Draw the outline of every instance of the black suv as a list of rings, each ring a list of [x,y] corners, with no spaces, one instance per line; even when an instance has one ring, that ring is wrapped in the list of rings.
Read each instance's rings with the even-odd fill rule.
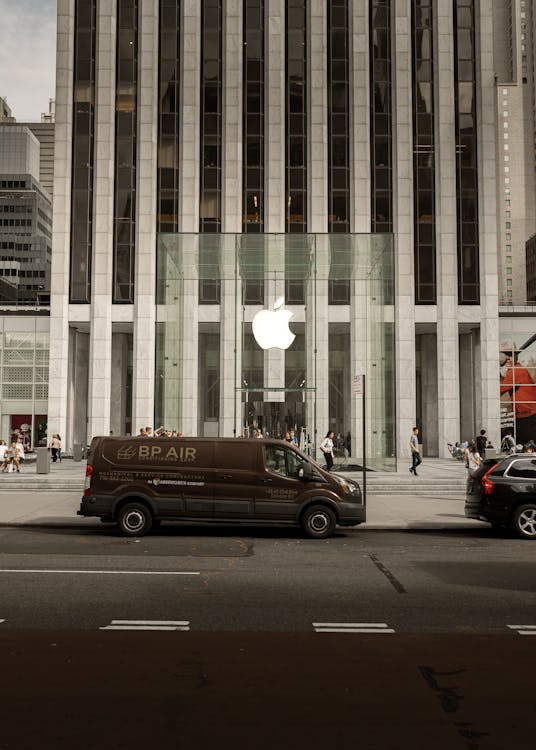
[[[466,517],[489,522],[496,529],[511,528],[520,538],[536,540],[536,454],[516,454],[508,456],[484,460],[479,468],[468,477],[465,508]]]

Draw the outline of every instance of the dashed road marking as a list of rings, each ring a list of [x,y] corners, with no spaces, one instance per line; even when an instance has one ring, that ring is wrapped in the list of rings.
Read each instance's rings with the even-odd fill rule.
[[[142,575],[165,576],[198,576],[201,572],[181,571],[145,571],[123,570],[83,570],[61,569],[0,569],[0,573],[21,573],[44,574],[68,574],[91,575]]]
[[[143,620],[112,620],[110,625],[99,627],[99,630],[109,630],[164,631],[181,631],[185,632],[190,630],[190,621],[171,621]]]
[[[316,632],[321,633],[371,633],[375,634],[386,633],[395,633],[394,629],[388,627],[387,623],[319,623],[317,622],[312,624]]]
[[[536,636],[536,625],[506,625],[509,629],[517,631],[521,635],[532,635]]]

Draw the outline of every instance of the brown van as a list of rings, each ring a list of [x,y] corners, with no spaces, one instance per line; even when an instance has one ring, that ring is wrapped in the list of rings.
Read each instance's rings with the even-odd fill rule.
[[[85,489],[78,514],[116,522],[124,536],[141,536],[163,521],[218,522],[300,525],[310,538],[325,538],[332,534],[336,525],[353,526],[365,521],[365,508],[360,488],[356,482],[327,472],[291,444],[279,440],[220,438],[142,438],[98,437],[93,439],[88,456]]]

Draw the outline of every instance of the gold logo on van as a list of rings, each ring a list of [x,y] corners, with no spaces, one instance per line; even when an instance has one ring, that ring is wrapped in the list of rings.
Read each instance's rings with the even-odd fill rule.
[[[131,445],[126,445],[119,449],[117,455],[117,459],[127,460],[132,458],[136,455],[137,451],[137,446]]]
[[[167,446],[163,447],[159,445],[137,445],[129,444],[119,449],[117,455],[118,460],[129,460],[135,458],[141,461],[176,462],[191,463],[196,461],[197,448],[185,446]]]

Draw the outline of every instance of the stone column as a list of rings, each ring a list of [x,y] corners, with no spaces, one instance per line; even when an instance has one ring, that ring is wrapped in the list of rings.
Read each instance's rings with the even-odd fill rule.
[[[201,4],[196,0],[185,0],[183,4],[181,46],[181,84],[180,161],[179,223],[181,232],[199,234],[200,128],[201,12]],[[179,362],[181,390],[179,395],[181,420],[180,430],[186,435],[196,435],[198,427],[198,254],[198,243],[192,237],[188,244],[187,257],[183,258],[184,281],[180,303],[182,312],[181,319],[182,356]]]
[[[69,283],[72,161],[74,26],[74,0],[57,0],[57,47],[56,108],[54,178],[53,226],[53,247],[51,273],[50,336],[49,386],[48,405],[48,438],[55,432],[66,437],[65,450],[72,449],[72,432],[67,433],[69,350]]]
[[[229,0],[225,3],[223,71],[224,83],[223,112],[222,215],[221,270],[220,339],[220,415],[219,436],[233,436],[236,430],[240,431],[240,393],[234,390],[240,382],[242,352],[240,330],[240,288],[235,280],[236,266],[236,236],[224,233],[242,233],[242,172],[243,52],[243,0]]]
[[[89,399],[88,408],[88,437],[108,434],[110,426],[112,322],[113,239],[115,138],[116,25],[117,15],[116,0],[100,0],[97,12],[97,34],[95,144],[93,255],[92,266],[92,301],[90,315]]]
[[[133,335],[133,365],[132,434],[137,434],[141,426],[153,425],[154,417],[155,373],[155,339],[156,311],[155,298],[157,250],[156,218],[158,115],[158,15],[155,11],[153,0],[141,0],[139,7],[139,19],[138,44],[139,52],[138,117],[138,148],[136,200],[136,239],[135,300]]]
[[[495,90],[493,56],[493,0],[481,0],[476,39],[477,63],[477,95],[479,222],[480,293],[480,362],[481,366],[480,379],[482,412],[481,416],[482,424],[477,430],[484,428],[493,444],[500,445],[500,410],[498,364],[499,333],[498,298],[497,230],[496,217],[496,153]]]
[[[308,55],[307,68],[308,160],[307,211],[309,233],[320,233],[315,239],[316,266],[307,290],[306,307],[306,317],[307,387],[315,387],[317,392],[307,392],[307,418],[310,436],[315,450],[328,428],[329,408],[328,335],[329,325],[328,286],[327,279],[329,248],[327,229],[328,186],[327,163],[328,154],[327,147],[327,9],[324,0],[310,0],[307,11],[307,37]]]
[[[351,194],[351,232],[369,234],[370,229],[371,184],[370,177],[371,162],[370,155],[370,81],[369,58],[369,3],[364,3],[359,0],[353,0],[350,4],[350,130],[351,136],[350,147],[352,171]],[[351,372],[346,376],[353,381],[350,394],[352,453],[359,461],[362,457],[362,396],[355,393],[353,377],[367,372],[367,304],[368,286],[361,269],[359,276],[351,282],[352,293],[350,305]],[[370,257],[369,246],[370,240],[364,236],[355,239],[354,246],[359,256]],[[361,261],[353,264],[356,270],[365,267]]]
[[[285,0],[266,0],[265,6],[266,18],[265,45],[266,49],[265,92],[266,109],[265,118],[265,202],[264,225],[265,233],[284,233],[285,229],[285,25]],[[285,296],[285,251],[283,237],[268,237],[265,247],[266,266],[269,272],[265,279],[265,303],[268,308],[272,307],[278,297]],[[285,387],[285,350],[274,348],[266,351],[264,357],[264,387]],[[284,392],[265,392],[265,401],[285,401]]]
[[[449,456],[447,443],[456,441],[460,438],[459,369],[459,344],[457,310],[458,295],[457,266],[457,231],[455,112],[454,89],[454,32],[452,3],[438,4],[434,11],[434,35],[437,52],[435,71],[435,175],[436,197],[436,257],[437,279],[437,395],[438,399],[437,424],[437,437],[438,455],[445,458]]]
[[[393,121],[393,230],[396,238],[395,245],[396,260],[395,265],[395,349],[397,393],[397,457],[403,461],[409,456],[409,438],[415,422],[416,404],[416,385],[414,287],[413,188],[412,91],[411,28],[411,1],[399,0],[395,6],[393,78],[393,98],[394,104]]]

